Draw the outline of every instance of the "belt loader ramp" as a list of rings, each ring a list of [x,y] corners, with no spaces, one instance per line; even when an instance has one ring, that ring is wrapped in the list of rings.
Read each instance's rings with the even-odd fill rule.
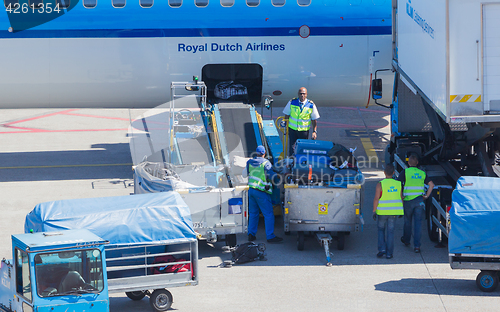
[[[247,179],[241,176],[247,162],[258,145],[266,145],[268,139],[273,138],[272,142],[280,142],[273,120],[263,120],[252,104],[224,101],[220,103],[208,103],[207,86],[195,78],[193,82],[172,82],[171,87],[172,98],[169,104],[169,128],[168,132],[169,142],[168,147],[157,153],[154,161],[145,161],[135,166],[134,179],[134,194],[175,190],[180,193],[183,199],[191,209],[194,227],[200,236],[212,241],[217,241],[218,236],[225,235],[227,245],[236,246],[236,234],[246,232],[247,224]],[[283,151],[281,144],[268,145],[268,155],[275,158]],[[274,203],[279,203],[279,189],[273,195]]]

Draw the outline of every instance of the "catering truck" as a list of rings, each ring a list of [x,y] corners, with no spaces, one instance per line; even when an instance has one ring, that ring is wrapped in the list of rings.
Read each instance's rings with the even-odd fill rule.
[[[406,166],[405,161],[413,153],[419,157],[419,166],[424,169],[436,186],[431,198],[425,202],[429,237],[434,241],[440,240],[446,233],[446,216],[452,200],[451,194],[460,176],[497,176],[500,145],[500,49],[500,18],[500,1],[462,0],[421,0],[417,1],[403,0],[393,0],[393,65],[391,69],[395,74],[392,103],[376,103],[391,108],[391,140],[386,149],[386,163],[394,162],[399,173]],[[378,70],[373,83],[372,95],[377,101],[381,94],[381,80],[377,78]]]

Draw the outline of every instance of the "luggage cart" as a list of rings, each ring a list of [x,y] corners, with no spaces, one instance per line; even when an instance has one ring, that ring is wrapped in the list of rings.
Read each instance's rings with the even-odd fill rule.
[[[451,269],[471,269],[480,270],[480,272],[476,278],[476,284],[479,289],[484,292],[493,292],[498,287],[500,275],[500,256],[498,255],[463,254],[450,254],[449,258]]]
[[[305,232],[309,232],[314,233],[319,243],[324,247],[327,263],[327,267],[331,265],[330,243],[332,242],[332,235],[337,236],[337,246],[338,250],[343,250],[345,245],[345,236],[354,231],[359,231],[360,227],[360,208],[362,197],[362,186],[358,184],[350,184],[343,188],[336,188],[316,186],[316,187],[298,185],[294,184],[285,185],[284,225],[285,233],[293,232],[297,232],[297,249],[301,251],[304,250],[305,240]]]
[[[299,139],[296,143],[294,156],[283,163],[283,171],[287,182],[284,186],[284,233],[297,232],[297,250],[304,250],[305,231],[314,233],[318,241],[325,249],[327,265],[331,265],[331,256],[329,247],[332,240],[332,235],[337,237],[337,248],[343,251],[345,243],[345,236],[353,231],[359,231],[362,218],[360,212],[363,196],[363,186],[364,178],[351,151],[347,151],[342,145],[327,141],[311,140],[303,140]],[[332,151],[342,151],[342,155],[335,152],[332,159]]]
[[[139,245],[128,246],[126,245],[106,246],[107,257],[106,262],[106,268],[108,276],[108,289],[109,293],[125,292],[128,298],[137,301],[149,296],[150,305],[154,311],[168,311],[173,301],[173,296],[166,288],[185,286],[194,286],[198,284],[198,269],[197,239],[189,239],[179,242],[155,242]],[[169,266],[175,266],[175,269],[169,269]]]
[[[452,206],[449,212],[449,222],[448,226],[449,232],[448,240],[449,260],[452,269],[466,269],[481,270],[476,279],[476,286],[483,292],[492,292],[498,287],[500,275],[500,246],[498,236],[495,230],[500,219],[500,179],[492,177],[461,176],[458,180],[452,195]]]
[[[194,286],[198,284],[198,239],[193,227],[190,209],[177,192],[163,192],[159,193],[109,197],[62,200],[38,204],[26,217],[25,233],[50,232],[65,230],[86,229],[108,242],[105,246],[106,264],[101,266],[107,271],[107,285],[109,293],[125,292],[130,299],[139,300],[146,296],[150,296],[150,304],[154,311],[166,311],[172,305],[172,295],[166,288],[181,286]],[[103,274],[99,269],[94,269],[89,274]]]

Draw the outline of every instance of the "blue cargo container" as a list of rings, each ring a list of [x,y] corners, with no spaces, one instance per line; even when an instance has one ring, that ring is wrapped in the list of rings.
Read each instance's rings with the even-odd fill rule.
[[[452,207],[449,213],[450,225],[448,248],[449,246],[450,264],[453,269],[474,269],[481,270],[476,280],[477,286],[483,291],[489,292],[495,290],[499,283],[500,261],[500,240],[497,231],[500,220],[500,179],[491,177],[480,177],[464,176],[459,179],[452,195]]]

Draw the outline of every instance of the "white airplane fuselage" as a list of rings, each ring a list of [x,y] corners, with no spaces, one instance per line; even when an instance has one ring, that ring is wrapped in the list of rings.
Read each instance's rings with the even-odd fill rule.
[[[262,90],[258,97],[270,95],[278,106],[297,96],[298,87],[306,87],[312,100],[319,106],[365,106],[370,100],[370,84],[376,70],[391,68],[391,1],[376,0],[350,1],[312,0],[309,6],[300,6],[293,0],[280,7],[272,5],[271,0],[264,0],[256,7],[248,7],[244,1],[237,1],[232,7],[223,7],[218,0],[211,0],[206,7],[197,7],[193,0],[184,2],[180,7],[170,7],[167,0],[155,2],[152,7],[144,8],[139,5],[139,0],[128,0],[124,8],[114,8],[109,0],[99,0],[95,8],[85,8],[82,2],[75,2],[65,14],[36,26],[19,31],[23,27],[9,19],[13,13],[0,13],[0,108],[112,108],[143,108],[154,107],[170,100],[170,81],[191,81],[193,76],[203,77],[203,67],[212,64],[252,64],[262,68]],[[392,79],[384,79],[384,97],[381,102],[390,102]],[[387,71],[379,73],[380,78],[391,74]]]

